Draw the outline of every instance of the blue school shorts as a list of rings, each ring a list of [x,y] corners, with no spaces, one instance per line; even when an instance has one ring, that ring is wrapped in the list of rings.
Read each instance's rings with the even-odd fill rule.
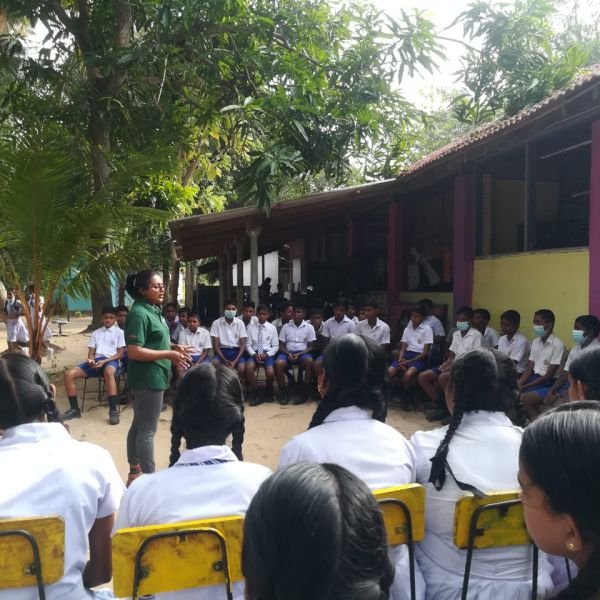
[[[199,354],[195,354],[191,355],[192,365],[198,364],[201,355]],[[209,363],[211,358],[207,355],[200,363],[200,364]]]
[[[221,351],[226,360],[231,361],[235,360],[239,352],[239,348],[221,348]],[[246,361],[243,355],[240,359],[238,364],[244,364]],[[215,354],[214,358],[217,362],[221,362],[221,357]]]
[[[125,351],[121,359],[121,366],[122,370],[126,373],[127,372],[128,360],[128,355],[127,351]]]
[[[246,357],[246,363],[252,365],[256,367],[261,367],[263,366],[270,367],[274,366],[276,360],[275,356],[268,356],[263,363],[258,361],[253,357]]]
[[[288,366],[300,366],[302,361],[306,359],[312,359],[313,358],[311,353],[304,352],[298,359],[293,361],[289,359],[287,355],[282,353],[277,356],[277,361],[282,361],[286,362]]]
[[[415,368],[419,374],[420,373],[428,369],[427,363],[421,360],[411,364],[409,368]],[[416,352],[406,352],[404,356],[405,359],[410,360],[414,358],[420,354]],[[392,362],[392,367],[395,368],[399,367],[400,363],[397,359]]]
[[[432,348],[430,351],[429,359],[429,363],[430,367],[436,367],[442,364],[442,357],[440,351]]]
[[[542,400],[547,396],[551,388],[554,384],[555,380],[551,380],[538,386],[533,386],[523,391],[523,393],[535,392]],[[535,381],[541,377],[541,375],[533,373],[528,379],[525,383],[530,383]],[[570,383],[567,382],[556,392],[560,394],[568,389]]]
[[[99,369],[93,369],[87,362],[79,364],[78,366],[86,375],[86,377],[98,377],[103,376],[105,368],[111,366],[115,368],[115,376],[119,375],[119,365],[118,361],[114,360],[107,363]],[[107,357],[101,356],[96,356],[95,359],[97,361],[105,359]]]
[[[439,366],[438,366],[427,369],[424,370],[429,371],[430,371],[437,375],[439,377],[440,373],[441,375],[441,370]]]

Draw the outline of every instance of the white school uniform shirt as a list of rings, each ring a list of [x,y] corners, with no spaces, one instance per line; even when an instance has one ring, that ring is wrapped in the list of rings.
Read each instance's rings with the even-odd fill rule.
[[[238,317],[244,324],[247,330],[250,325],[259,323],[258,322],[258,317],[255,315],[253,315],[250,319],[249,323],[247,324],[245,324],[241,316]]]
[[[541,338],[537,337],[531,344],[531,351],[529,360],[534,363],[534,373],[541,376],[545,375],[551,365],[558,365],[559,367],[563,364],[565,352],[565,344],[552,333],[544,343]],[[556,375],[557,377],[560,370],[559,368]]]
[[[454,513],[457,499],[464,494],[447,470],[443,488],[438,492],[428,480],[431,470],[431,460],[448,430],[448,426],[429,431],[417,431],[410,440],[414,450],[417,482],[426,486],[425,539],[417,544],[416,552],[417,560],[427,584],[427,600],[460,600],[465,564],[466,550],[458,549],[453,542]],[[447,461],[456,478],[463,483],[470,484],[484,492],[518,489],[519,450],[522,436],[521,428],[514,426],[504,412],[467,412],[450,443]],[[526,600],[530,598],[532,546],[516,546],[507,548],[493,548],[474,552],[469,588],[469,597],[485,599]],[[538,581],[540,597],[544,597],[554,588],[550,576],[552,568],[540,554],[540,576]]]
[[[388,325],[377,317],[375,325],[372,328],[369,324],[367,319],[359,322],[356,328],[356,333],[372,339],[377,343],[381,345],[390,344],[390,329]]]
[[[299,462],[322,463],[332,463],[342,466],[364,481],[369,488],[373,490],[415,482],[414,463],[414,452],[405,437],[395,429],[372,418],[369,410],[354,406],[335,409],[327,416],[322,424],[293,437],[282,449],[279,458],[278,468]],[[398,547],[391,550],[398,575],[394,582],[391,596],[392,600],[408,600],[410,596],[408,569],[408,553],[406,547]],[[417,598],[424,599],[424,584],[417,568]]]
[[[118,349],[126,347],[124,335],[124,331],[115,324],[108,328],[104,327],[96,329],[91,336],[88,344],[88,348],[94,348],[96,356],[103,356],[107,358],[113,356],[117,353]]]
[[[486,327],[485,331],[483,335],[482,346],[490,348],[494,348],[498,346],[499,340],[499,336],[498,332],[494,328],[490,327]]]
[[[589,351],[596,349],[600,347],[600,343],[597,338],[594,338],[588,345],[584,347],[579,343],[574,346],[569,353],[566,362],[564,366],[564,371],[568,372],[571,364],[574,359],[583,354]]]
[[[272,474],[269,468],[249,462],[240,462],[228,447],[215,445],[184,450],[176,464],[170,468],[140,477],[131,484],[123,498],[112,534],[123,528],[160,524],[245,514],[250,503],[263,481]],[[152,596],[163,600],[219,600],[225,596],[224,585],[218,585],[204,588],[162,593]],[[244,600],[244,582],[233,583],[233,595],[235,600]]]
[[[263,325],[258,322],[249,324],[247,328],[248,340],[246,349],[249,356],[254,356],[258,351],[258,338],[259,328],[262,329],[262,339],[263,353],[266,353],[269,357],[273,357],[278,352],[279,346],[279,341],[276,327],[272,323],[266,322]]]
[[[504,335],[499,338],[498,345],[498,351],[504,354],[516,363],[516,369],[518,374],[522,374],[526,370],[529,359],[531,347],[528,339],[521,332],[516,332],[510,340],[509,340],[507,335]]]
[[[247,338],[246,329],[241,319],[233,318],[231,324],[226,321],[225,317],[221,317],[212,323],[210,334],[211,337],[218,337],[221,347],[230,348],[239,348],[239,340]]]
[[[351,319],[344,315],[343,319],[338,322],[333,316],[325,321],[322,332],[323,336],[331,339],[335,339],[349,333],[355,333],[356,329],[356,324]]]
[[[279,340],[286,343],[286,349],[293,354],[298,352],[302,352],[306,350],[310,342],[316,341],[316,335],[313,327],[309,322],[304,321],[297,327],[292,320],[285,324],[282,328],[279,334]]]
[[[472,327],[470,327],[466,334],[463,336],[461,331],[456,331],[453,335],[452,341],[449,350],[455,354],[455,358],[458,358],[469,351],[480,348],[483,344],[483,336],[479,331]]]
[[[202,327],[198,327],[196,331],[192,333],[188,328],[182,330],[179,335],[177,341],[178,345],[191,347],[191,354],[202,354],[206,350],[210,350],[212,347],[209,331]]]
[[[177,326],[174,330],[172,335],[171,336],[171,340],[176,343],[177,343],[180,335],[182,331],[186,329],[180,321]]]
[[[84,588],[82,574],[88,559],[88,535],[96,520],[116,513],[125,487],[110,455],[106,450],[96,445],[72,439],[66,429],[59,423],[30,423],[7,429],[0,443],[0,518],[58,515],[65,520],[65,542],[64,575],[57,583],[46,586],[46,600],[80,600],[93,597],[92,593]],[[35,600],[38,596],[35,586],[20,589],[0,590],[0,600]]]
[[[433,332],[434,337],[445,337],[446,333],[444,328],[440,320],[435,315],[431,314],[424,319],[423,323],[431,328]]]
[[[401,339],[401,343],[407,343],[407,352],[413,352],[422,353],[425,345],[433,343],[433,332],[431,328],[423,323],[422,323],[415,329],[411,320],[408,324],[405,328]]]

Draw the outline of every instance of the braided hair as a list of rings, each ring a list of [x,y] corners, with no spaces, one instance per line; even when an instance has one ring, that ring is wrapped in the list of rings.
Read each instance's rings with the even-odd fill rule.
[[[385,528],[380,508],[366,484],[341,466],[330,464],[295,463],[279,471],[264,482],[251,502],[245,517],[242,556],[242,570],[246,580],[247,598],[254,600],[304,600],[311,598],[322,600],[387,600],[394,573],[387,549]]]
[[[573,360],[569,367],[569,372],[572,379],[581,382],[587,386],[586,398],[592,400],[600,400],[600,348],[592,350],[589,350],[582,353]]]
[[[387,374],[385,353],[379,344],[369,338],[355,334],[347,334],[330,341],[325,350],[323,360],[323,369],[327,376],[327,391],[312,419],[308,429],[322,424],[328,415],[338,408],[352,406],[367,408],[373,411],[373,418],[385,422],[387,402],[386,397],[387,390],[386,386]]]
[[[237,376],[232,370],[220,365],[215,366],[209,363],[203,363],[195,366],[185,373],[178,385],[173,407],[173,415],[171,427],[171,441],[170,466],[174,465],[180,457],[181,438],[185,438],[187,448],[190,449],[206,445],[223,445],[228,435],[235,431],[243,420],[243,397],[241,385]],[[238,440],[240,447],[243,440]]]
[[[516,369],[512,359],[494,349],[482,348],[464,354],[453,362],[450,375],[449,391],[454,394],[455,402],[451,421],[447,431],[434,456],[431,460],[432,464],[429,480],[437,490],[442,490],[446,476],[446,463],[451,441],[462,421],[464,414],[471,411],[508,412],[512,409],[521,414],[525,412],[521,404],[519,409],[519,398]]]
[[[25,355],[13,353],[0,358],[0,429],[6,429],[35,421],[47,420],[51,422],[61,422],[54,400],[54,395],[47,375],[39,364]]]
[[[525,429],[520,452],[520,460],[522,467],[533,483],[544,491],[549,509],[556,513],[569,515],[574,521],[583,539],[592,549],[587,563],[579,569],[577,577],[556,597],[562,600],[578,600],[591,598],[600,592],[600,512],[598,508],[600,498],[600,401],[577,401],[562,405],[542,415]]]

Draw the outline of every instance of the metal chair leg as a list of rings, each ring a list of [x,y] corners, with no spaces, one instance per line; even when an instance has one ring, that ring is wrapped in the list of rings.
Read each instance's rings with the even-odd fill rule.
[[[31,546],[34,560],[33,564],[27,566],[25,570],[27,574],[34,575],[35,574],[39,600],[45,600],[45,590],[39,548],[36,540],[27,530],[7,530],[3,531],[0,531],[0,537],[17,536],[25,538]]]

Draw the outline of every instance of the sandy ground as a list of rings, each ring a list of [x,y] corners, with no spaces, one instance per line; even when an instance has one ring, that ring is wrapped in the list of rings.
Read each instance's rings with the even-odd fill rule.
[[[244,445],[244,458],[248,461],[260,463],[272,468],[276,466],[281,447],[293,436],[305,430],[316,407],[316,402],[309,402],[303,405],[283,407],[276,403],[269,403],[256,407],[246,407],[246,433]],[[108,425],[108,409],[105,405],[97,407],[96,380],[88,383],[85,404],[85,411],[82,418],[69,421],[71,433],[76,439],[97,443],[107,449],[113,457],[121,475],[126,479],[128,468],[126,457],[126,436],[132,417],[132,409],[123,406],[120,425],[112,426]],[[63,336],[58,336],[58,326],[52,325],[54,335],[51,341],[57,348],[53,361],[43,358],[42,365],[57,388],[57,405],[62,412],[68,408],[68,403],[62,382],[62,374],[66,368],[82,362],[86,357],[89,334],[84,332],[90,322],[90,318],[77,318],[62,326]],[[390,407],[387,423],[408,437],[417,429],[430,429],[432,425],[425,421],[420,412],[403,412]],[[155,452],[157,469],[167,468],[170,449],[170,436],[171,408],[161,414],[155,442]],[[6,327],[0,323],[0,350],[6,349]],[[82,398],[83,380],[78,383],[80,407]]]

